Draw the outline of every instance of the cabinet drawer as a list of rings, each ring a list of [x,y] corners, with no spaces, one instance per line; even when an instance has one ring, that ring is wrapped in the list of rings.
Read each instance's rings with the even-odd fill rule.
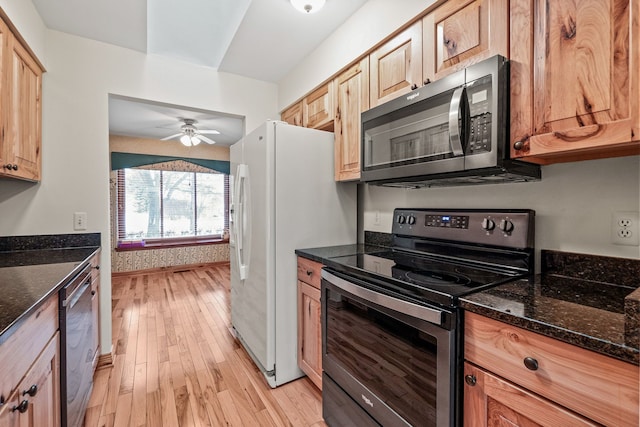
[[[297,270],[297,274],[298,280],[309,284],[319,289],[320,289],[321,276],[321,272],[322,264],[302,257],[298,257]]]
[[[0,348],[0,394],[5,397],[9,396],[24,376],[29,368],[45,347],[58,328],[58,294],[55,294],[25,320]]]
[[[535,333],[472,313],[466,312],[465,317],[465,359],[521,386],[591,419],[607,425],[638,425],[638,387],[639,367]],[[525,364],[525,358],[535,359],[528,361],[529,369]]]

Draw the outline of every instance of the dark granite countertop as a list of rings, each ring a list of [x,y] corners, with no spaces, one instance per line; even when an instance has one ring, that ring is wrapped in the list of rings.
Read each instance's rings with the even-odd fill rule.
[[[633,260],[543,251],[543,273],[530,280],[519,280],[470,295],[461,299],[460,304],[463,309],[571,344],[631,363],[638,365],[640,361],[640,331],[638,324],[640,311],[640,260]]]
[[[349,245],[343,245],[324,247],[302,249],[298,249],[294,252],[300,256],[326,265],[331,263],[330,259],[337,257],[361,254],[379,252],[384,250],[385,248],[377,245],[363,244],[351,244]]]
[[[57,244],[52,244],[48,240],[46,246],[54,247],[42,247],[43,239],[39,236],[9,237],[0,237],[0,272],[0,344],[4,343],[14,331],[18,329],[22,322],[45,301],[54,294],[69,280],[75,276],[94,253],[99,250],[99,233],[85,235],[89,237],[79,242],[82,244],[91,244],[91,246],[75,247],[56,247],[70,243],[66,236],[74,236],[71,238],[78,241],[80,235],[56,235],[58,239]],[[42,236],[51,240],[53,236]],[[20,250],[11,250],[12,247]]]

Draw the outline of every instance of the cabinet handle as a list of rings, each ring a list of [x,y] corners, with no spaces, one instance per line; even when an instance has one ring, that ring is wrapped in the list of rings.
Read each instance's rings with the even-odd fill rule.
[[[17,411],[16,410],[21,413],[25,413],[28,409],[29,404],[28,400],[23,400],[19,405],[15,406],[13,406],[12,411],[13,412]]]
[[[95,296],[96,295],[96,291],[94,290],[92,290],[91,293],[92,296]]]
[[[32,397],[33,397],[37,394],[38,390],[38,386],[35,384],[34,384],[27,390],[23,391],[22,395],[27,395],[27,394]]]
[[[15,163],[12,167],[13,170],[16,171],[18,170],[18,165],[16,164]]]
[[[101,269],[100,268],[100,265],[96,265],[94,268],[97,270]]]
[[[530,357],[526,357],[525,359],[524,357],[524,364],[527,369],[534,371],[536,371],[538,368],[539,367],[538,362],[535,358]]]
[[[418,85],[415,83],[411,85],[411,90],[414,90],[418,88]]]
[[[476,376],[474,375],[466,375],[465,378],[465,382],[470,386],[475,386],[477,382]]]
[[[307,276],[311,277],[310,276],[314,273],[313,272],[312,270],[306,270],[306,272]]]
[[[424,81],[424,85],[430,84],[431,82],[432,81],[428,78],[427,77]]]
[[[514,141],[513,148],[516,150],[522,150],[524,147],[524,141],[516,141],[515,143]]]

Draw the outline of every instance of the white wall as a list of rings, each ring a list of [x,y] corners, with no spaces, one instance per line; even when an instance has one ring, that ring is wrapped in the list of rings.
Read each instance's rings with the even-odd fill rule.
[[[640,156],[598,160],[544,166],[540,182],[422,189],[400,189],[372,186],[365,186],[364,205],[364,230],[391,233],[393,209],[397,207],[438,208],[514,208],[532,209],[536,211],[536,232],[535,243],[537,249],[553,249],[563,251],[632,258],[640,258],[640,248],[636,246],[621,246],[611,244],[611,214],[617,211],[640,211]],[[380,224],[375,223],[376,212],[380,213]]]
[[[251,130],[268,118],[277,117],[277,85],[219,72],[212,69],[153,56],[53,31],[46,30],[46,73],[43,79],[43,114],[42,181],[38,185],[9,180],[0,181],[0,235],[21,235],[74,233],[72,226],[72,213],[78,211],[88,212],[88,232],[102,232],[102,272],[109,272],[111,264],[109,245],[109,170],[108,93],[246,116],[246,130]],[[111,348],[111,281],[108,273],[102,275],[101,308],[101,341],[104,353]],[[14,23],[25,22],[26,28],[18,28],[22,33],[40,32],[30,27],[35,22],[34,18],[8,15]]]

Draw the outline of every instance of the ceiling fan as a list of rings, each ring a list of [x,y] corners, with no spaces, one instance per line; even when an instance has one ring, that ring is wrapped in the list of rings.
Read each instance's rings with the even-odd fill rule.
[[[180,128],[182,132],[160,139],[163,140],[168,140],[179,137],[181,143],[186,146],[193,146],[197,145],[202,141],[203,141],[209,144],[214,144],[217,142],[204,135],[209,134],[213,135],[220,134],[220,132],[216,130],[200,130],[193,124],[197,123],[197,120],[184,118],[179,120],[185,123]]]

